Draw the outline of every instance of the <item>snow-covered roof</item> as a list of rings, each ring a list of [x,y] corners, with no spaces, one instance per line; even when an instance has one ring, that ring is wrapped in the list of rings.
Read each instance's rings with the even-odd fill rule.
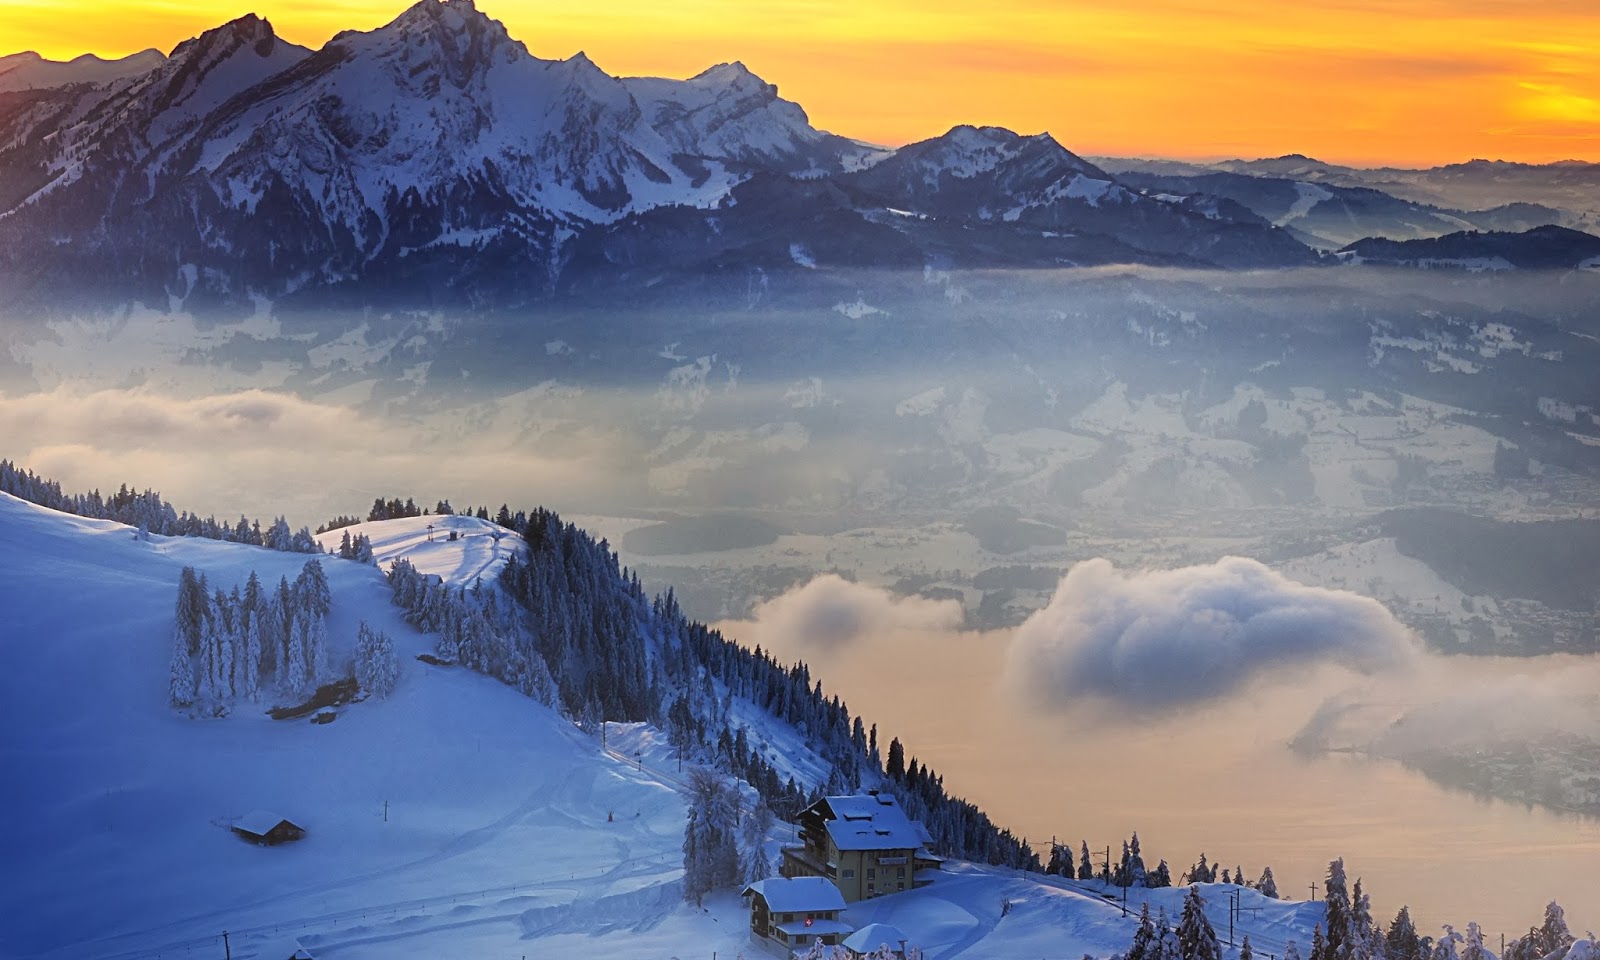
[[[748,885],[742,892],[759,894],[767,904],[769,910],[782,913],[840,911],[846,908],[842,893],[831,881],[821,877],[798,877],[792,878],[775,877],[764,879]]]
[[[833,843],[840,850],[867,850],[900,849],[916,851],[931,839],[924,825],[909,819],[895,798],[891,794],[881,793],[856,796],[827,797],[822,801],[836,816],[826,822],[826,828]]]
[[[798,935],[814,935],[847,934],[851,932],[853,928],[846,922],[835,920],[822,920],[818,919],[807,923],[803,920],[798,920],[777,924],[776,928],[780,930],[792,938]]]
[[[841,942],[843,946],[858,953],[869,953],[885,945],[897,951],[902,950],[908,939],[905,933],[895,926],[883,923],[869,923]]]
[[[250,833],[259,836],[265,836],[280,823],[286,822],[286,818],[266,810],[255,810],[239,818],[233,825],[235,829]]]

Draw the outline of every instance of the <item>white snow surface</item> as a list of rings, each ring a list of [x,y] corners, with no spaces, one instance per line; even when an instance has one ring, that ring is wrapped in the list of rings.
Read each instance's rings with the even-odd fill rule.
[[[224,929],[234,958],[282,958],[302,949],[322,960],[516,956],[560,958],[760,955],[749,939],[747,908],[730,892],[713,895],[701,911],[681,899],[681,847],[685,810],[667,739],[646,725],[610,725],[606,749],[550,710],[489,678],[414,660],[432,642],[402,622],[377,567],[322,557],[334,598],[328,631],[336,663],[350,656],[357,624],[364,620],[395,638],[402,674],[393,697],[341,706],[333,723],[268,719],[261,705],[241,704],[226,719],[192,720],[166,707],[165,688],[179,570],[191,564],[225,589],[256,571],[266,584],[297,573],[307,557],[200,539],[138,537],[126,526],[56,514],[0,493],[0,639],[7,668],[0,676],[0,766],[8,775],[4,813],[13,825],[0,882],[0,955],[36,958],[216,957]],[[1097,886],[952,862],[930,887],[851,905],[843,917],[853,925],[891,922],[932,958],[1105,957],[1127,946],[1139,902],[1147,896],[1176,916],[1184,890],[1133,891],[1128,919]],[[493,544],[486,523],[464,517],[428,517],[359,525],[384,557],[407,556],[421,568],[460,584],[490,568],[514,540]],[[1279,951],[1287,936],[1306,944],[1322,906],[1265,900],[1246,890],[1245,927],[1258,951]],[[240,817],[263,807],[306,828],[306,838],[276,848],[247,844],[228,830]],[[736,704],[735,714],[767,748],[789,759],[807,756],[802,736]],[[1214,925],[1226,928],[1224,893],[1202,887]],[[780,824],[769,853],[793,834]],[[439,540],[439,525],[467,536]]]

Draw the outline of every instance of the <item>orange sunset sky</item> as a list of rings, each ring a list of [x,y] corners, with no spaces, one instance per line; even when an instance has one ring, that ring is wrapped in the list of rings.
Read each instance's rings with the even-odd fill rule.
[[[1600,0],[959,0],[477,0],[537,56],[561,59],[581,49],[611,74],[686,76],[716,62],[739,59],[806,108],[816,126],[889,145],[934,136],[961,122],[1001,124],[1023,132],[1049,131],[1077,153],[1211,158],[1304,152],[1332,162],[1426,165],[1483,157],[1539,162],[1570,158],[1600,160]],[[371,29],[397,16],[407,0],[3,0],[0,4],[0,53],[32,49],[57,60],[88,52],[117,57],[153,46],[167,51],[183,39],[249,11],[267,17],[285,38],[315,48],[340,29]]]

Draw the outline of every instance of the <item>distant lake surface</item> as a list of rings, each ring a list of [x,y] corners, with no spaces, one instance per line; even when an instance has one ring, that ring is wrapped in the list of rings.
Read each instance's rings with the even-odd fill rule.
[[[1165,857],[1176,881],[1201,853],[1230,871],[1238,864],[1252,883],[1271,864],[1281,896],[1306,899],[1315,880],[1319,898],[1329,860],[1343,856],[1351,882],[1362,877],[1376,916],[1386,927],[1402,903],[1409,906],[1420,932],[1437,936],[1445,922],[1462,930],[1475,919],[1498,949],[1501,933],[1512,939],[1541,921],[1546,903],[1558,899],[1576,936],[1600,927],[1600,821],[1452,792],[1395,763],[1342,754],[1300,757],[1284,745],[1339,677],[1300,678],[1291,685],[1263,685],[1229,705],[1157,717],[1108,719],[1103,711],[1040,715],[1014,700],[1001,680],[1004,636],[967,634],[956,638],[896,637],[843,650],[777,650],[783,656],[804,656],[826,687],[878,724],[883,751],[892,735],[943,777],[947,791],[978,803],[997,822],[1025,835],[1043,858],[1053,835],[1071,846],[1075,856],[1086,839],[1098,864],[1108,843],[1116,860],[1123,840],[1137,830],[1148,868]]]

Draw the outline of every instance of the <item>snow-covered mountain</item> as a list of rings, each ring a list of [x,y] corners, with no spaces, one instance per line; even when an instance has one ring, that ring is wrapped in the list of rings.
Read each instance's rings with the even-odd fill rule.
[[[282,42],[266,21],[247,16],[185,43],[140,76],[0,96],[0,282],[37,303],[71,307],[137,301],[161,307],[252,309],[258,300],[298,295],[309,305],[380,303],[389,297],[451,306],[523,304],[557,294],[576,257],[606,244],[572,242],[625,219],[668,209],[708,211],[746,203],[753,235],[720,245],[727,265],[813,206],[822,180],[832,232],[850,249],[880,250],[884,222],[891,225],[890,262],[911,267],[946,261],[1025,264],[1141,262],[1266,267],[1310,262],[1309,250],[1241,207],[1209,198],[1143,198],[1045,136],[968,126],[895,153],[812,128],[803,109],[739,63],[717,65],[687,80],[611,77],[581,53],[561,62],[540,59],[467,0],[421,0],[383,28],[339,34],[315,53]],[[672,248],[677,227],[670,218],[638,220],[630,231],[665,229],[642,246]],[[942,221],[932,227],[882,220],[885,207],[929,214]],[[738,186],[767,178],[770,185],[733,197]],[[576,268],[606,268],[605,259]]]
[[[70,61],[53,61],[31,51],[0,57],[0,92],[31,90],[35,91],[84,84],[104,84],[140,75],[159,66],[165,58],[158,50],[149,49],[120,59],[106,60],[92,54],[85,54]]]

